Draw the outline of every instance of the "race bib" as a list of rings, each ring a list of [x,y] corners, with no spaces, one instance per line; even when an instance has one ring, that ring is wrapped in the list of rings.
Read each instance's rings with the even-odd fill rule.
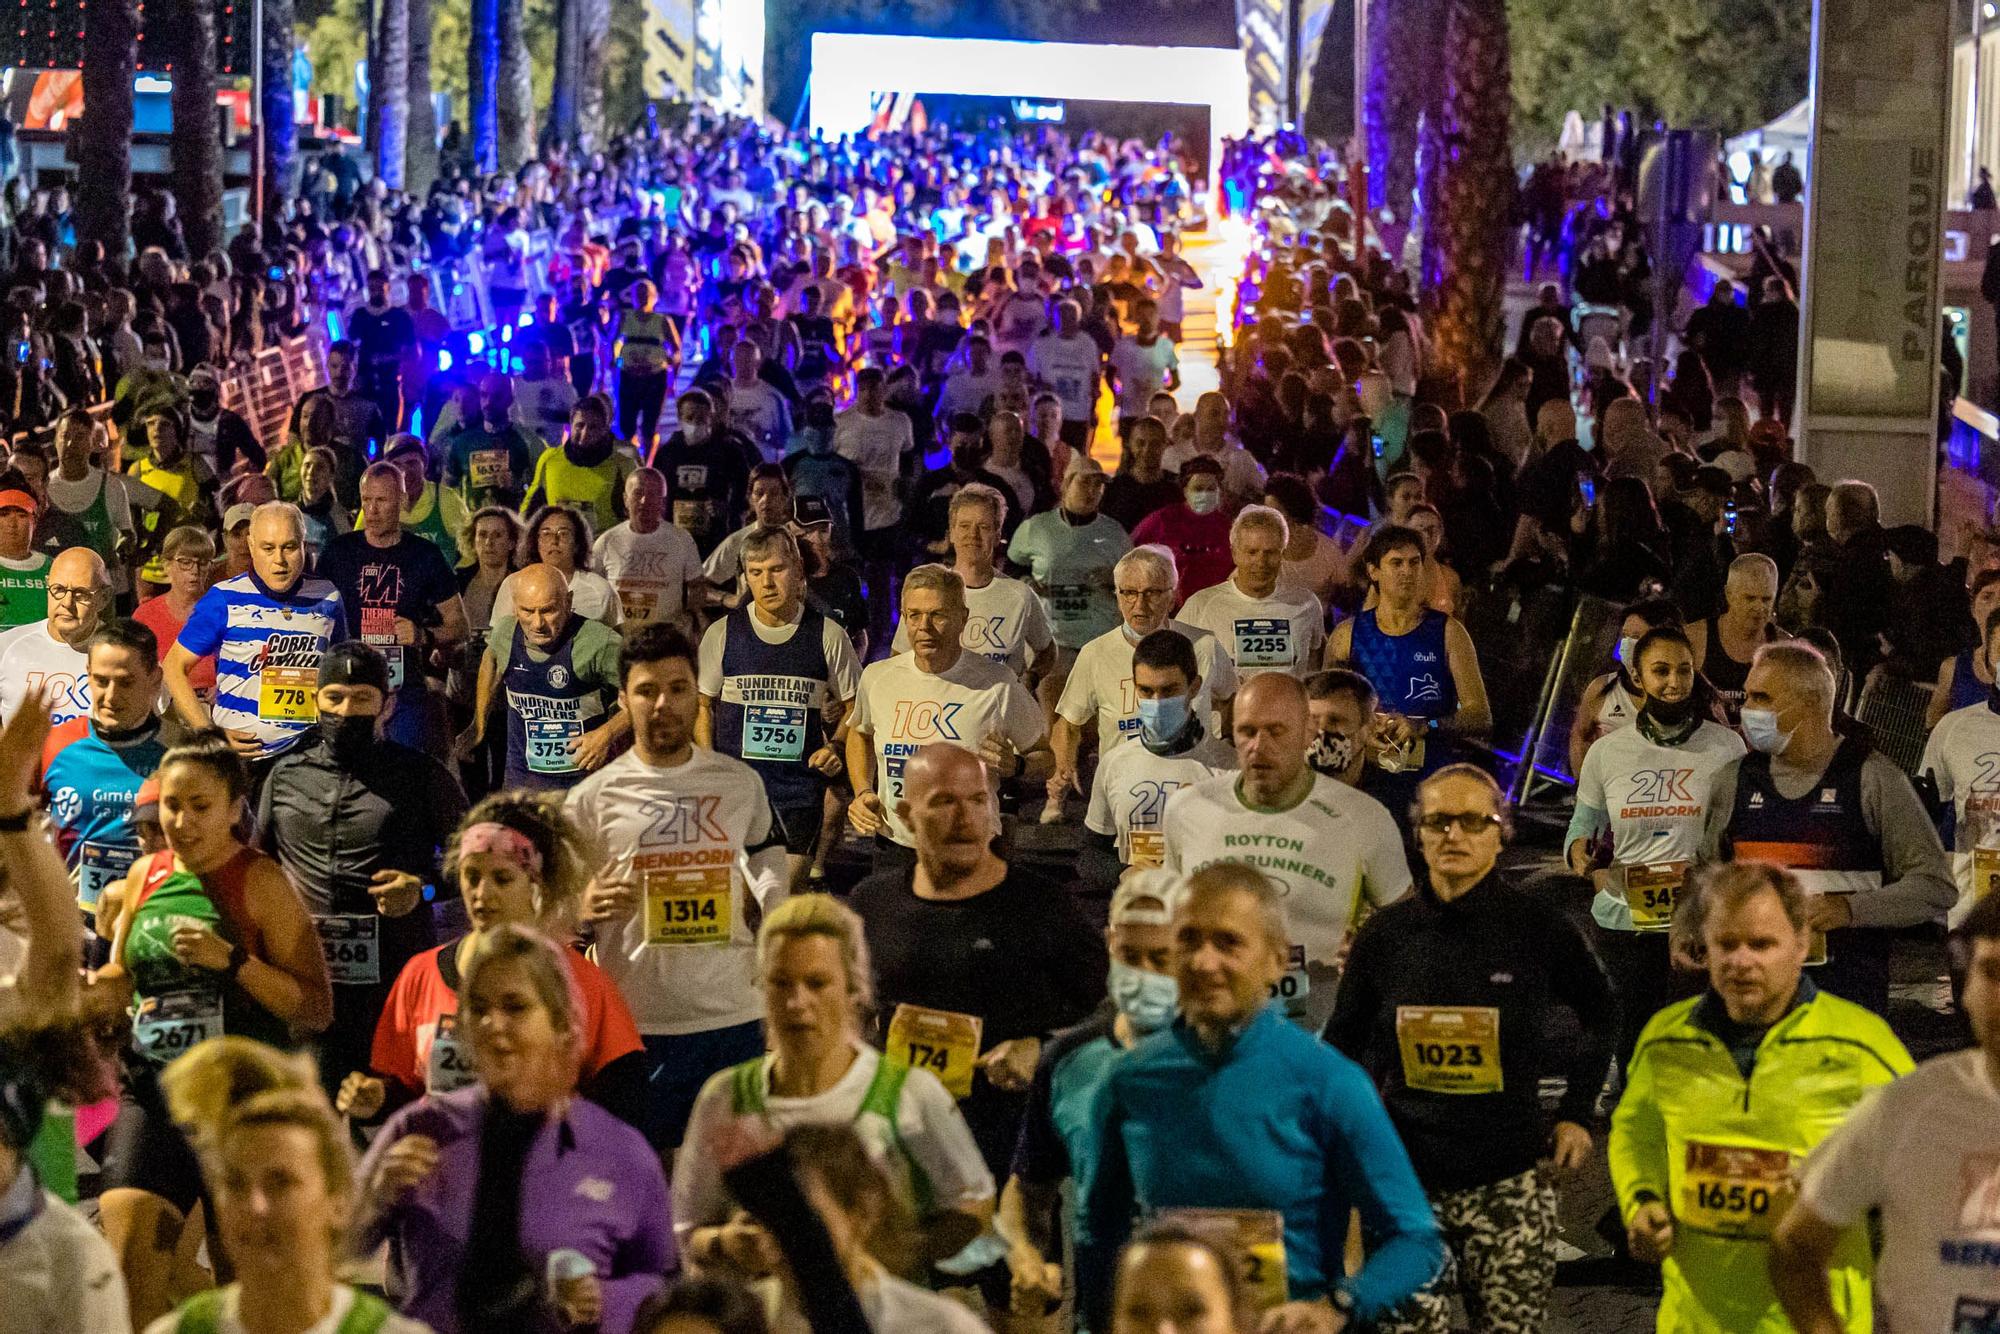
[[[1662,931],[1670,926],[1681,888],[1685,884],[1689,863],[1682,861],[1628,865],[1621,868],[1625,884],[1625,897],[1631,912],[1635,928],[1642,931]]]
[[[307,724],[316,721],[317,667],[267,666],[259,674],[259,699],[258,718],[264,722]]]
[[[1954,1305],[1952,1321],[1949,1327],[1951,1334],[2000,1334],[2000,1301],[1976,1297],[1959,1297]]]
[[[1973,874],[1971,892],[1975,900],[1982,898],[2000,888],[2000,848],[1982,848],[1975,849],[1972,855]]]
[[[1504,1086],[1499,1047],[1499,1010],[1494,1007],[1466,1006],[1398,1006],[1397,1033],[1407,1087],[1446,1094],[1484,1094],[1501,1092]]]
[[[742,746],[742,758],[790,762],[799,762],[803,758],[807,724],[806,709],[802,706],[776,705],[747,705],[744,709]]]
[[[1797,1192],[1792,1174],[1792,1156],[1787,1150],[1722,1144],[1692,1139],[1686,1144],[1678,1219],[1699,1230],[1735,1238],[1768,1239]]]
[[[1304,945],[1294,944],[1289,949],[1287,972],[1270,988],[1270,997],[1285,1002],[1288,1010],[1293,1010],[1311,994],[1310,979],[1307,970]]]
[[[1280,618],[1239,618],[1234,621],[1235,661],[1237,666],[1256,668],[1289,667],[1293,665],[1292,628],[1288,620]]]
[[[337,985],[374,985],[381,981],[381,960],[379,944],[380,918],[374,914],[315,916],[314,921],[331,981]]]
[[[887,1049],[890,1054],[900,1056],[912,1067],[931,1071],[954,1097],[962,1099],[970,1094],[979,1053],[983,1021],[977,1017],[956,1012],[935,1010],[904,1003],[897,1006],[889,1025]]]
[[[219,990],[166,992],[146,997],[138,1002],[134,1020],[134,1035],[141,1051],[147,1058],[161,1065],[167,1064],[204,1041],[223,1034],[222,1000]]]
[[[1128,835],[1128,865],[1155,868],[1164,866],[1164,833],[1157,829],[1142,830],[1133,828]]]
[[[511,486],[512,476],[507,450],[502,449],[472,450],[468,460],[468,476],[473,487],[481,489],[506,489]]]
[[[619,600],[623,621],[632,624],[648,623],[655,618],[665,587],[661,581],[627,579],[618,581],[614,586]]]
[[[401,689],[404,678],[403,650],[398,638],[395,611],[393,607],[364,607],[361,612],[362,640],[380,651],[387,662],[390,690]]]
[[[426,1068],[426,1093],[433,1095],[451,1092],[474,1083],[477,1077],[470,1044],[456,1033],[456,1015],[445,1015],[439,1017],[428,1053]]]
[[[1269,1310],[1289,1300],[1288,1273],[1284,1242],[1283,1216],[1277,1211],[1194,1208],[1169,1208],[1158,1211],[1157,1221],[1185,1226],[1199,1234],[1221,1232],[1232,1234],[1243,1265],[1243,1282],[1260,1310]]]
[[[657,946],[708,946],[728,944],[732,934],[732,866],[727,865],[646,871],[642,873],[645,907],[646,944]]]
[[[544,719],[528,721],[525,726],[526,766],[532,773],[558,775],[574,773],[580,768],[575,749],[585,731],[580,721]]]
[[[1049,586],[1048,603],[1051,619],[1064,624],[1072,623],[1086,619],[1090,612],[1090,586],[1083,584],[1063,584]]]
[[[77,874],[80,907],[88,912],[94,912],[105,888],[126,876],[139,851],[135,846],[103,843],[86,840],[80,844]]]

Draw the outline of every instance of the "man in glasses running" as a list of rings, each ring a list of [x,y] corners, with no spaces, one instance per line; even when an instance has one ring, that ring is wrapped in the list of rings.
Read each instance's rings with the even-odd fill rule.
[[[1377,1084],[1429,1198],[1457,1265],[1376,1326],[1391,1334],[1441,1334],[1450,1328],[1449,1291],[1455,1282],[1476,1329],[1525,1332],[1544,1328],[1555,1275],[1556,1185],[1541,1159],[1561,1170],[1579,1169],[1591,1154],[1589,1126],[1617,1031],[1608,976],[1577,928],[1558,908],[1511,885],[1494,870],[1512,824],[1505,799],[1492,777],[1470,765],[1453,763],[1421,784],[1413,817],[1426,870],[1413,893],[1373,916],[1356,935],[1325,1039],[1365,1068]],[[1564,1005],[1576,1014],[1581,1033],[1560,1052],[1545,1043],[1549,1006]],[[1551,1131],[1537,1098],[1542,1075],[1568,1076]]]

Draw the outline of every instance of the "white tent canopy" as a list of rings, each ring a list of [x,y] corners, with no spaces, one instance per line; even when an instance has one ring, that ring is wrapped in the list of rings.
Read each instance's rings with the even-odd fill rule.
[[[1099,100],[1117,102],[1206,105],[1209,109],[1209,171],[1212,191],[1219,181],[1222,138],[1243,136],[1250,130],[1249,79],[1243,53],[1239,48],[1151,47],[819,32],[811,38],[810,128],[829,137],[867,131],[880,98],[949,95]]]
[[[1803,173],[1805,158],[1810,145],[1812,104],[1809,98],[1803,99],[1790,109],[1766,125],[1739,134],[1726,141],[1726,151],[1731,157],[1757,150],[1767,160],[1773,160],[1788,150]]]

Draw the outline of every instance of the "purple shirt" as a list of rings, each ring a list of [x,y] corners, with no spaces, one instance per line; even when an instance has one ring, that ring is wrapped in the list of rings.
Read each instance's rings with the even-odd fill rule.
[[[547,1255],[565,1247],[593,1261],[603,1294],[602,1334],[629,1334],[637,1308],[678,1265],[666,1184],[659,1160],[639,1132],[583,1098],[572,1098],[562,1116],[548,1120],[533,1141],[522,1171],[520,1243],[533,1273],[544,1276]],[[439,1334],[459,1334],[454,1287],[469,1235],[478,1175],[481,1133],[490,1096],[482,1084],[411,1103],[392,1117],[361,1163],[359,1181],[369,1182],[388,1147],[406,1135],[426,1135],[438,1143],[438,1167],[401,1203],[372,1220],[362,1245],[390,1242],[389,1294],[403,1315],[426,1322]]]

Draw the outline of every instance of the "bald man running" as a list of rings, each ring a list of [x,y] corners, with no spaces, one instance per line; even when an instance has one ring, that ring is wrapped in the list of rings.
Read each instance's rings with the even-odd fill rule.
[[[877,1013],[885,1019],[884,1050],[890,1057],[928,1068],[956,1095],[989,1170],[1000,1180],[1006,1175],[1043,1040],[1089,1014],[1103,999],[1108,960],[1103,939],[1078,911],[1065,888],[1010,865],[993,849],[1000,817],[985,763],[974,752],[940,741],[919,748],[904,764],[899,812],[913,834],[916,867],[888,867],[858,884],[849,903],[864,921],[877,981]],[[952,1270],[958,1285],[977,1284],[997,1310],[1008,1303],[1011,1275],[1003,1262]]]
[[[1240,768],[1179,789],[1167,801],[1164,819],[1165,865],[1186,875],[1220,862],[1246,862],[1260,867],[1280,888],[1291,927],[1290,966],[1277,991],[1292,1016],[1318,1033],[1331,1013],[1339,962],[1364,900],[1378,906],[1399,899],[1412,884],[1402,838],[1392,815],[1375,799],[1308,767],[1306,755],[1316,735],[1303,686],[1288,673],[1268,672],[1249,679],[1236,694],[1233,733]]]
[[[111,585],[105,562],[89,547],[71,547],[56,555],[47,572],[47,617],[9,633],[0,652],[0,719],[11,718],[26,697],[45,694],[50,698],[53,724],[58,726],[89,713],[90,702],[85,648],[110,609]]]
[[[514,575],[514,611],[492,625],[477,682],[473,724],[461,738],[461,754],[472,754],[484,741],[488,723],[504,691],[507,733],[506,784],[509,788],[566,789],[605,763],[616,740],[631,729],[627,715],[616,705],[620,635],[596,620],[574,614],[566,581],[559,569],[536,563]]]

